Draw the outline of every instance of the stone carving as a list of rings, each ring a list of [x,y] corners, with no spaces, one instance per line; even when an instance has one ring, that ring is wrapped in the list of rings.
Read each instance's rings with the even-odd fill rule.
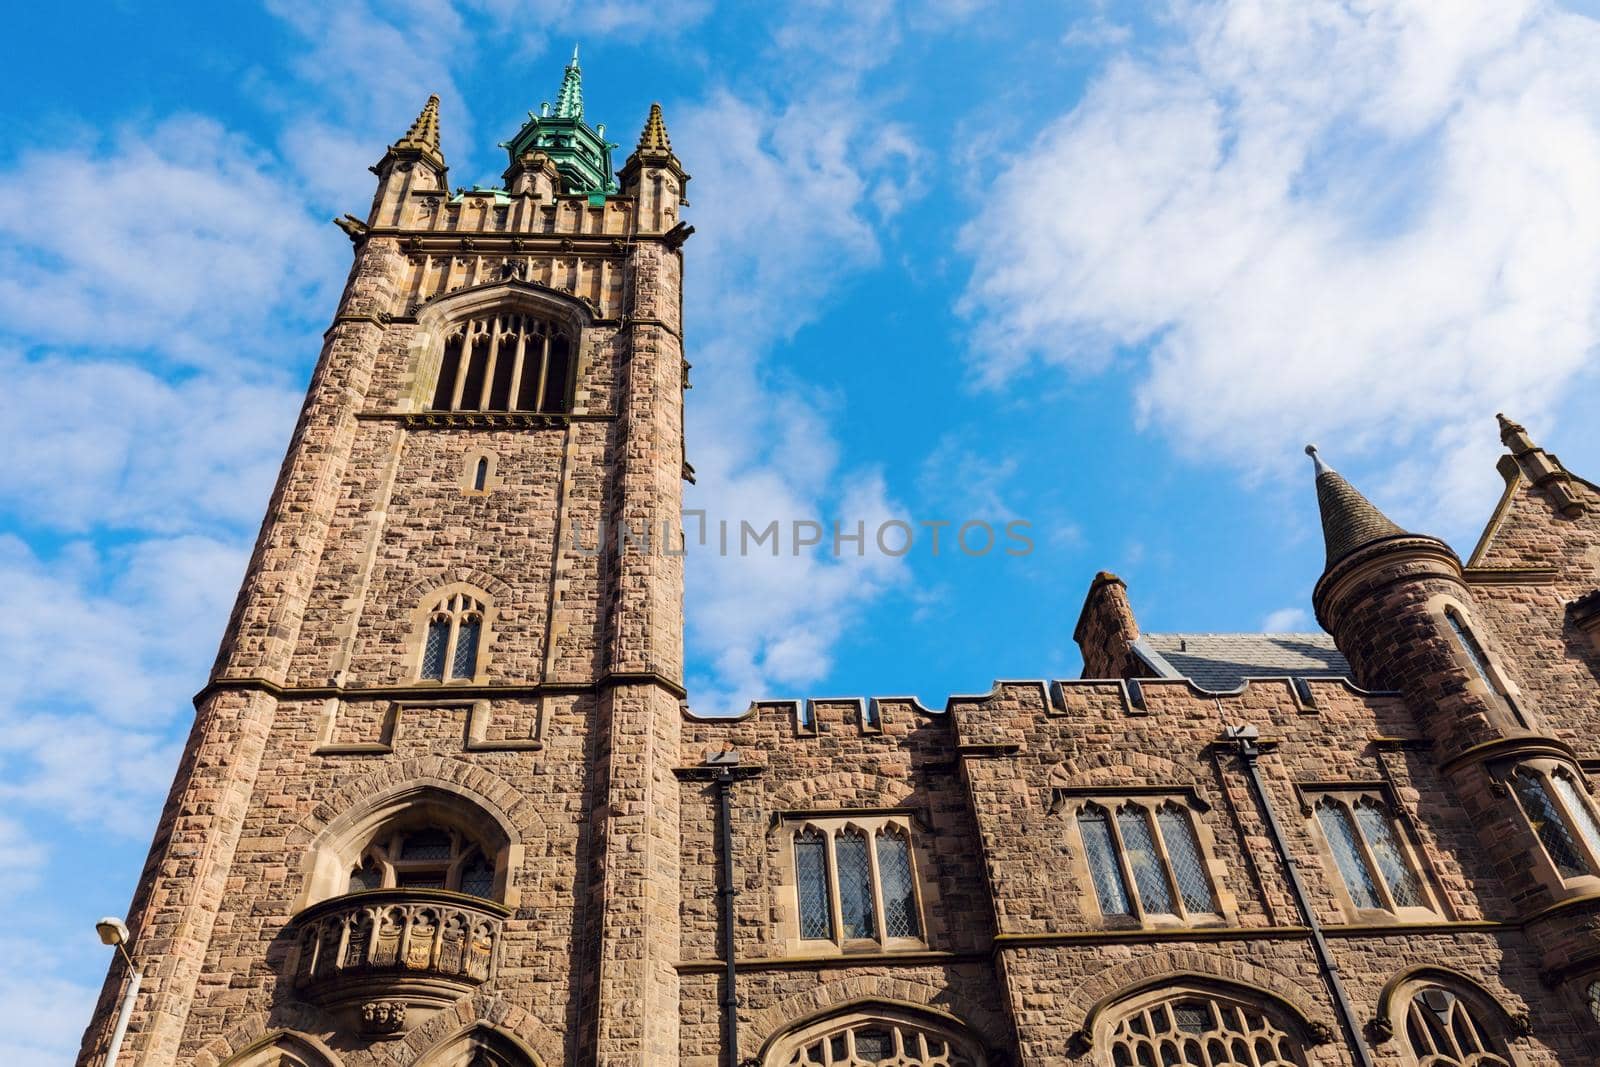
[[[405,1026],[407,1007],[403,1001],[370,1001],[362,1005],[360,1015],[361,1031],[365,1036],[389,1036],[398,1034],[404,1030]]]

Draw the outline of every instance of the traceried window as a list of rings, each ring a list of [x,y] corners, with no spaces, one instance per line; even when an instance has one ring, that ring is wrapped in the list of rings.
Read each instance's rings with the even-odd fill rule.
[[[1406,1032],[1410,1049],[1419,1067],[1475,1067],[1479,1065],[1509,1066],[1500,1037],[1485,1027],[1483,1020],[1474,1013],[1467,1001],[1452,991],[1438,986],[1429,986],[1419,990],[1411,997],[1407,1007]]]
[[[1418,870],[1418,866],[1393,813],[1381,795],[1366,791],[1330,792],[1316,800],[1313,811],[1351,905],[1358,910],[1378,910],[1398,914],[1408,909],[1433,909],[1432,900]]]
[[[459,829],[434,825],[422,825],[385,831],[368,844],[350,875],[349,891],[401,888],[445,889],[490,899],[495,895],[496,870],[494,862],[481,845]]]
[[[484,604],[469,593],[458,592],[442,597],[428,616],[419,664],[419,677],[424,680],[439,681],[471,681],[476,675],[485,614]]]
[[[985,1058],[977,1044],[950,1022],[939,1021],[888,1005],[870,1005],[843,1017],[817,1023],[775,1043],[772,1052],[762,1061],[766,1067],[984,1067]]]
[[[809,820],[795,828],[792,840],[799,941],[841,947],[848,942],[875,941],[885,947],[922,947],[923,928],[914,854],[908,822],[903,816]]]
[[[1582,877],[1600,872],[1600,832],[1591,803],[1568,769],[1549,760],[1517,766],[1510,779],[1510,785],[1530,825],[1549,859],[1562,878]]]
[[[1169,916],[1183,921],[1221,918],[1218,902],[1189,806],[1167,798],[1137,798],[1116,802],[1087,801],[1077,809],[1075,821],[1099,911],[1108,919],[1124,918],[1142,921],[1150,917]]]
[[[446,338],[431,408],[441,411],[564,413],[570,410],[573,366],[573,343],[569,336],[547,320],[524,314],[504,314],[471,319],[454,324]]]
[[[1147,1000],[1126,1010],[1110,1028],[1106,1039],[1113,1067],[1259,1067],[1299,1067],[1305,1062],[1299,1042],[1261,1007],[1226,997],[1186,993]]]

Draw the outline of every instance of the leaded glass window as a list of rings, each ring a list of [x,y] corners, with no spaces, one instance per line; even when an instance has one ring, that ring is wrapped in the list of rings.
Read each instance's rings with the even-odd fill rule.
[[[1573,836],[1572,832],[1550,792],[1545,777],[1529,767],[1519,767],[1512,776],[1512,786],[1525,815],[1546,852],[1562,877],[1576,877],[1592,873]]]
[[[1568,774],[1558,770],[1550,776],[1557,794],[1584,842],[1592,855],[1600,856],[1600,827],[1596,823],[1590,803]]]
[[[846,938],[872,938],[876,936],[870,861],[866,834],[851,827],[835,837],[835,855],[843,930]]]
[[[1114,1067],[1240,1067],[1300,1067],[1305,1062],[1300,1042],[1263,1007],[1197,991],[1163,995],[1126,1008],[1113,1022],[1106,1037]]]
[[[1095,805],[1088,805],[1078,814],[1078,823],[1085,850],[1085,854],[1102,914],[1108,916],[1125,916],[1134,914],[1106,812]]]
[[[419,679],[435,681],[472,681],[477,674],[485,611],[485,605],[470,593],[461,592],[443,596],[428,614],[418,672]]]
[[[1596,1024],[1600,1026],[1600,980],[1595,980],[1588,984],[1585,995],[1586,1003],[1590,1014]]]
[[[1363,853],[1354,821],[1346,805],[1331,797],[1326,797],[1315,807],[1318,819],[1348,893],[1357,908],[1378,909],[1383,906],[1377,886],[1377,880]]]
[[[1101,915],[1107,918],[1171,917],[1187,922],[1196,917],[1216,918],[1221,913],[1204,851],[1189,807],[1169,798],[1137,799],[1122,801],[1112,813],[1095,801],[1085,801],[1076,814],[1076,824],[1087,869]]]
[[[563,414],[570,409],[573,340],[553,324],[531,315],[502,314],[477,318],[453,325],[445,340],[431,408],[442,411],[515,411]]]
[[[350,891],[385,888],[445,889],[490,899],[495,895],[496,867],[493,859],[478,842],[457,828],[414,824],[401,829],[387,829],[372,840],[363,851],[351,874]]]
[[[1118,809],[1117,820],[1129,866],[1132,871],[1136,890],[1147,913],[1176,914],[1176,909],[1163,862],[1157,852],[1147,809],[1131,804]]]
[[[922,947],[922,920],[914,851],[908,823],[900,816],[808,820],[792,837],[796,918],[796,927],[789,936],[804,942],[830,942],[841,948],[846,942],[873,940],[886,947]]]
[[[1433,901],[1420,875],[1415,855],[1407,844],[1393,810],[1382,796],[1354,791],[1325,793],[1314,805],[1315,816],[1351,904],[1358,910],[1380,910],[1392,912],[1415,908],[1433,910]]]
[[[1376,863],[1382,881],[1395,907],[1413,907],[1426,906],[1419,879],[1411,866],[1396,834],[1393,820],[1384,806],[1371,797],[1362,797],[1352,807],[1356,823]]]
[[[1452,991],[1436,986],[1430,986],[1415,992],[1407,1006],[1406,1031],[1412,1053],[1420,1067],[1477,1067],[1481,1065],[1508,1067],[1509,1062],[1502,1052],[1502,1041],[1484,1026],[1465,1000]]]
[[[809,829],[796,836],[794,845],[800,924],[800,936],[805,939],[828,939],[832,937],[833,929],[828,884],[827,861],[827,836],[819,830]]]

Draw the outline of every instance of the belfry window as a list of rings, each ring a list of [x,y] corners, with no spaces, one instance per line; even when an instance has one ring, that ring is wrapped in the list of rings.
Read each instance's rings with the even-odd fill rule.
[[[470,319],[456,324],[446,336],[432,404],[433,410],[454,411],[561,413],[570,412],[574,346],[571,338],[552,323],[531,315],[507,314]]]
[[[429,614],[426,625],[419,664],[419,676],[422,680],[441,681],[471,681],[476,675],[483,629],[484,605],[469,593],[454,593],[441,598]]]
[[[1432,909],[1432,903],[1410,848],[1388,804],[1379,796],[1367,791],[1326,793],[1313,805],[1316,821],[1352,907],[1358,911],[1379,910],[1397,914],[1406,909]]]
[[[1509,779],[1512,790],[1545,854],[1563,879],[1591,875],[1600,870],[1600,828],[1587,795],[1564,766],[1543,762],[1518,766]]]
[[[1113,806],[1088,800],[1077,809],[1075,821],[1096,902],[1104,918],[1142,920],[1154,916],[1169,916],[1183,921],[1221,918],[1218,902],[1190,809],[1173,799],[1129,799]]]
[[[350,875],[349,891],[401,888],[450,890],[488,899],[495,897],[496,866],[482,846],[457,829],[430,825],[423,825],[383,833],[366,847]]]
[[[809,820],[795,831],[792,840],[798,936],[802,942],[830,942],[840,946],[851,942],[874,941],[887,948],[921,943],[923,928],[916,869],[909,827],[902,817],[879,817],[867,819]]]

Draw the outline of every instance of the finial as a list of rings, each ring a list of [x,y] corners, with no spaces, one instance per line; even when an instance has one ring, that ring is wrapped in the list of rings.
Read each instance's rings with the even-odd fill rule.
[[[1314,464],[1314,475],[1319,477],[1325,473],[1332,473],[1332,468],[1327,465],[1322,459],[1315,444],[1306,444],[1304,451],[1311,458]]]
[[[1496,418],[1499,426],[1502,443],[1508,445],[1512,444],[1512,438],[1518,435],[1527,436],[1526,428],[1521,424],[1509,419],[1502,413],[1497,413]],[[1531,439],[1528,444],[1531,446]]]
[[[565,68],[562,85],[559,91],[555,106],[555,117],[560,118],[583,119],[583,101],[580,69],[575,45],[572,59]]]
[[[440,145],[440,132],[439,113],[440,99],[437,94],[430,94],[422,110],[403,136],[392,146],[392,150],[408,150],[417,152],[434,162],[441,168],[445,166]]]
[[[671,154],[670,140],[664,122],[661,106],[658,102],[651,105],[648,117],[636,149],[642,153]]]

